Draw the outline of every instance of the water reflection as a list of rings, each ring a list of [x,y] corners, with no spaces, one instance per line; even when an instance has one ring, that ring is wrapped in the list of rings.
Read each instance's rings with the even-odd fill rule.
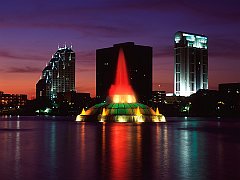
[[[111,130],[108,135],[112,138],[109,139],[109,153],[111,154],[109,167],[111,167],[111,171],[110,169],[111,175],[109,176],[113,177],[124,178],[128,177],[129,170],[128,172],[129,166],[129,157],[131,149],[131,137],[129,137],[129,129],[125,129],[124,126],[113,126],[111,129]]]
[[[56,148],[57,144],[56,143],[57,139],[56,134],[56,122],[53,122],[51,125],[49,131],[50,129],[49,136],[46,136],[46,138],[49,138],[49,143],[45,145],[49,146],[49,158],[50,156],[49,164],[50,168],[49,168],[52,173],[52,177],[56,177],[57,175],[55,170],[57,166]],[[46,142],[48,142],[48,139],[46,139]]]
[[[155,125],[147,125],[139,124],[135,125],[127,124],[102,124],[102,142],[102,151],[100,159],[101,165],[101,171],[100,171],[102,179],[128,179],[133,177],[137,178],[144,177],[154,178],[158,179],[158,172],[164,168],[167,169],[168,165],[169,164],[167,160],[168,156],[168,136],[167,127],[162,126],[161,124]]]
[[[239,137],[240,124],[234,124],[232,127],[228,124],[220,123],[198,122],[186,121],[188,122],[160,124],[136,124],[126,123],[122,124],[112,123],[77,123],[73,122],[29,121],[0,121],[0,179],[36,179],[89,179],[186,179],[225,179],[229,177],[236,180],[240,175],[238,168],[240,166],[239,141],[234,136]],[[23,129],[31,129],[31,131],[23,131]],[[231,130],[220,129],[224,127]],[[233,127],[238,129],[233,132]]]
[[[8,161],[11,165],[11,169],[13,170],[11,176],[14,176],[16,180],[17,179],[20,179],[20,172],[21,164],[20,166],[21,158],[21,139],[20,132],[14,130],[18,130],[21,129],[21,122],[19,121],[14,122],[8,121],[4,121],[2,124],[1,129],[6,132],[1,134],[3,135],[0,136],[1,140],[0,151],[0,158],[4,165],[8,165],[4,163],[8,162],[3,159],[6,158],[10,160]],[[13,131],[15,133],[12,133],[12,129]],[[12,162],[11,160],[12,158]]]
[[[83,122],[80,127],[81,128],[77,128],[80,129],[80,133],[79,136],[80,134],[80,139],[78,140],[80,140],[78,144],[79,144],[80,148],[80,155],[81,159],[80,164],[81,162],[80,167],[83,167],[85,163],[86,159],[84,158],[86,158],[85,154],[86,150],[86,136],[85,138],[86,133],[85,128],[86,128],[85,126],[85,122]]]
[[[19,179],[20,173],[20,166],[21,150],[21,141],[20,132],[18,132],[20,131],[16,132],[15,143],[15,147],[16,145],[15,150],[15,175],[16,179]],[[17,121],[17,129],[20,129],[20,121]]]

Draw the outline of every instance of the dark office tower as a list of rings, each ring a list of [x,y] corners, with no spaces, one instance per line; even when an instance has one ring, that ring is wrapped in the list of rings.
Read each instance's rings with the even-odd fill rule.
[[[116,44],[112,47],[100,49],[96,49],[96,94],[97,98],[101,100],[105,100],[108,94],[111,84],[114,84],[116,72],[117,61],[120,47],[124,52],[130,83],[134,91],[137,98],[139,102],[147,103],[151,99],[152,87],[152,47],[146,46],[136,45],[132,42],[125,42],[127,43]]]
[[[194,93],[200,89],[208,89],[208,40],[207,36],[177,31],[175,34],[174,57],[174,91],[175,95],[180,96],[189,96]]]
[[[36,97],[38,98],[46,96],[47,98],[52,100],[57,98],[57,93],[68,92],[75,91],[75,53],[72,49],[72,47],[67,47],[65,44],[65,47],[58,48],[57,52],[53,55],[51,60],[50,61],[46,66],[42,72],[42,75],[36,86]]]
[[[48,84],[47,84],[45,79],[41,79],[37,82],[36,87],[36,99],[50,99],[48,98],[49,92],[49,88]]]

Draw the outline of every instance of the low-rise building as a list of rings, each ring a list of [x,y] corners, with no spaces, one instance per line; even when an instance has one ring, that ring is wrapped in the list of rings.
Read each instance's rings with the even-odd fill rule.
[[[23,94],[5,94],[5,93],[1,91],[0,94],[0,111],[3,112],[11,110],[14,110],[19,109],[25,105],[27,101],[27,95]]]

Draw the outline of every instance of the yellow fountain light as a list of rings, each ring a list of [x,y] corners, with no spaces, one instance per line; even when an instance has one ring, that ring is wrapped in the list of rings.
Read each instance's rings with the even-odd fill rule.
[[[76,120],[77,122],[84,121],[86,114],[86,112],[84,108],[83,108],[81,113],[78,115],[77,114]]]
[[[138,106],[136,110],[136,114],[137,116],[141,116],[143,114],[141,114],[139,106]]]
[[[140,111],[139,105],[136,110],[135,117],[134,116],[135,122],[145,122],[145,119],[142,115]]]
[[[101,122],[105,122],[106,120],[106,116],[108,115],[108,111],[104,108],[103,107],[102,114],[99,114],[98,118],[100,121]]]
[[[164,115],[162,115],[161,120],[161,122],[166,122],[166,119]]]
[[[112,97],[113,103],[135,103],[136,101],[136,99],[134,95],[113,95],[113,99]]]
[[[160,115],[158,108],[157,106],[156,111],[156,115]]]
[[[160,115],[153,116],[152,119],[153,122],[166,122],[165,116],[160,114]]]
[[[120,101],[120,96],[118,95],[114,95],[113,98],[113,102],[115,103],[119,103]]]
[[[77,115],[76,120],[78,122],[82,121],[81,115]]]
[[[102,112],[102,116],[106,116],[107,114],[107,112],[105,108],[103,108]]]
[[[106,121],[106,117],[105,116],[101,116],[99,119],[101,120],[98,122],[105,122]]]
[[[118,116],[117,118],[117,122],[127,122],[127,117],[125,116]]]
[[[81,114],[79,115],[86,115],[86,112],[84,108],[83,107]]]
[[[136,101],[136,99],[134,95],[127,95],[127,103],[135,103]]]
[[[135,122],[139,123],[144,122],[145,122],[145,120],[144,116],[140,115],[141,116],[136,116],[135,118]]]

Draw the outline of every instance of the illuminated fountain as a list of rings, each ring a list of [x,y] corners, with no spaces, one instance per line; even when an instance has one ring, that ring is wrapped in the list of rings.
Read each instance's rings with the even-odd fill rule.
[[[107,99],[104,103],[97,104],[85,111],[84,108],[81,114],[77,116],[76,121],[89,121],[110,122],[166,122],[165,118],[161,113],[160,115],[159,111],[157,107],[156,112],[151,108],[146,105],[139,103],[137,103],[134,92],[129,82],[124,54],[122,49],[120,49],[119,54],[115,81],[113,85],[112,84],[109,91],[109,95]]]

